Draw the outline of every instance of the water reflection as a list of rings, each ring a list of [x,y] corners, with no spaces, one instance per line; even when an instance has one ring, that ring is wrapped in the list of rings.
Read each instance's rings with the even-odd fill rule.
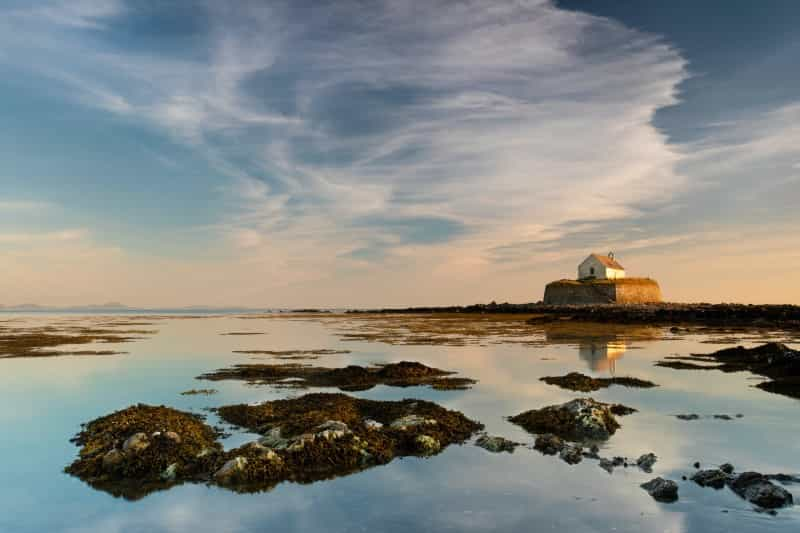
[[[584,361],[591,371],[601,373],[615,374],[618,360],[622,359],[625,353],[632,345],[634,341],[651,341],[663,338],[664,334],[663,328],[644,326],[631,326],[607,324],[588,325],[584,324],[579,326],[558,324],[545,329],[546,343],[551,344],[562,344],[577,345],[579,359]]]
[[[590,341],[583,341],[579,346],[579,358],[586,362],[589,368],[595,372],[605,372],[614,375],[616,370],[616,361],[622,358],[626,350],[627,346],[625,342],[617,340],[598,341],[592,340]]]
[[[754,512],[752,506],[727,489],[714,491],[680,479],[693,473],[695,460],[709,468],[728,461],[741,470],[797,473],[800,453],[798,401],[756,389],[748,373],[690,372],[653,366],[666,356],[712,351],[707,335],[673,335],[659,327],[559,324],[536,327],[535,342],[476,345],[394,345],[378,342],[343,341],[337,333],[345,325],[333,318],[327,323],[275,318],[244,322],[232,315],[199,320],[160,320],[157,335],[123,346],[131,354],[111,357],[73,357],[2,360],[0,371],[0,420],[6,429],[0,442],[0,531],[20,533],[57,532],[84,533],[150,531],[161,532],[344,531],[528,531],[535,529],[592,533],[596,531],[697,533],[708,531],[798,531],[800,506],[780,510],[776,517]],[[326,368],[413,360],[479,379],[479,384],[467,391],[441,391],[428,388],[377,387],[348,395],[373,400],[430,400],[485,424],[489,433],[529,444],[532,437],[504,417],[575,398],[576,393],[541,383],[538,378],[578,371],[612,372],[653,381],[660,386],[646,390],[615,386],[591,393],[598,401],[622,403],[640,411],[623,419],[623,426],[601,449],[602,456],[636,457],[650,451],[659,456],[652,475],[631,467],[610,474],[590,460],[573,466],[520,446],[514,454],[492,454],[473,445],[453,446],[429,458],[408,457],[346,476],[310,484],[281,483],[268,493],[241,494],[212,485],[186,483],[132,502],[98,491],[61,470],[77,458],[79,449],[69,441],[83,422],[141,402],[206,415],[208,425],[220,424],[219,417],[206,409],[233,404],[252,404],[295,396],[290,392],[270,387],[252,387],[238,381],[216,381],[217,395],[180,395],[182,391],[200,386],[194,376],[249,361],[253,355],[233,352],[264,350],[305,350],[320,348],[352,352],[323,356]],[[656,475],[680,482],[680,500],[673,505],[659,504],[638,486]],[[706,417],[693,423],[676,419],[675,413],[744,413],[744,418],[725,421]],[[258,436],[239,430],[222,442],[228,451]],[[248,328],[266,333],[253,336],[219,335]],[[786,487],[800,500],[800,485]]]

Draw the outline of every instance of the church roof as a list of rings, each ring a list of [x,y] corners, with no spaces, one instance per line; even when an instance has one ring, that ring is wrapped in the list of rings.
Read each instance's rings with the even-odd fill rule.
[[[609,268],[620,270],[624,270],[624,267],[614,259],[607,256],[603,256],[599,254],[591,254],[591,256],[599,261],[604,265]]]

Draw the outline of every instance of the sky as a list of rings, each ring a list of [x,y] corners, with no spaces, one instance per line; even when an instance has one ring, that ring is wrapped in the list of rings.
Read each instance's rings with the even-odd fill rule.
[[[444,305],[496,301],[539,301],[547,281],[575,276],[577,265],[588,253],[613,251],[630,275],[656,278],[668,300],[800,304],[800,68],[800,3],[789,0],[708,0],[419,1],[3,0],[0,13],[0,304],[75,305],[116,301],[135,306],[229,305],[263,307]]]

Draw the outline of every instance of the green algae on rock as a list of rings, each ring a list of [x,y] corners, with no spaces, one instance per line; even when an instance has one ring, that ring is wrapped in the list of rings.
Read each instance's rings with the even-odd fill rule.
[[[262,438],[225,452],[217,439],[219,435],[196,415],[161,406],[136,405],[97,419],[85,425],[74,441],[82,446],[78,458],[65,470],[99,489],[131,500],[184,482],[205,482],[241,492],[265,491],[284,481],[307,483],[344,475],[389,462],[397,456],[433,456],[451,444],[464,442],[483,427],[480,423],[430,402],[416,400],[378,401],[360,399],[341,394],[311,394],[294,399],[273,401],[258,405],[234,405],[217,408],[223,420],[262,434]]]
[[[588,376],[578,372],[571,372],[563,376],[549,376],[540,378],[540,380],[548,384],[558,386],[565,389],[583,392],[591,392],[614,385],[619,385],[627,387],[644,388],[650,388],[658,386],[655,383],[637,378],[629,377],[595,378]]]
[[[397,387],[426,385],[439,390],[467,389],[477,381],[468,378],[450,377],[454,372],[432,368],[417,362],[403,362],[367,367],[352,365],[342,368],[331,368],[294,364],[242,364],[201,375],[197,378],[215,381],[231,379],[246,381],[251,384],[265,384],[291,388],[324,387],[336,387],[343,391],[357,391],[368,390],[379,384]]]
[[[635,409],[619,404],[608,404],[589,398],[578,398],[564,404],[549,406],[524,412],[509,418],[512,423],[519,425],[529,432],[537,434],[551,434],[565,440],[578,442],[583,441],[606,440],[621,427],[614,415],[622,416],[635,412]]]

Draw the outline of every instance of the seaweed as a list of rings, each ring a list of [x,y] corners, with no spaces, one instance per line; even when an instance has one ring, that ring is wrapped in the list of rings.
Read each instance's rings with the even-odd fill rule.
[[[293,399],[271,401],[258,405],[230,405],[215,409],[224,421],[264,435],[260,440],[223,452],[216,432],[196,415],[161,406],[136,405],[88,423],[73,441],[81,447],[78,458],[64,470],[101,490],[133,500],[183,482],[205,482],[241,492],[265,491],[284,481],[307,483],[344,475],[389,462],[396,457],[436,455],[451,444],[463,443],[484,426],[456,412],[422,400],[380,401],[355,398],[342,394],[316,393]]]
[[[359,391],[368,390],[379,384],[398,387],[426,385],[439,390],[460,390],[467,389],[477,381],[468,378],[450,377],[454,372],[432,368],[417,362],[401,361],[403,362],[366,367],[352,365],[341,368],[331,368],[294,364],[242,364],[201,375],[197,378],[215,381],[232,379],[245,381],[251,384],[266,384],[288,388],[335,387],[345,391]]]
[[[548,384],[558,386],[565,389],[583,392],[591,392],[614,385],[619,385],[627,387],[642,388],[650,388],[658,386],[655,383],[637,378],[629,377],[595,378],[576,372],[572,372],[562,376],[549,376],[540,378],[540,380]]]

